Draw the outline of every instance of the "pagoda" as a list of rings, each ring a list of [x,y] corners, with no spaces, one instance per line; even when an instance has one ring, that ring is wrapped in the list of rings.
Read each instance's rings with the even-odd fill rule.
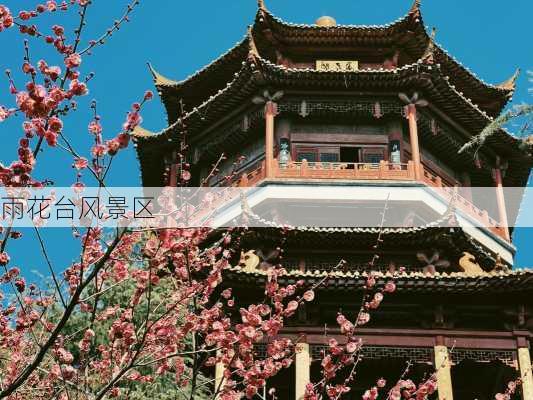
[[[344,188],[394,186],[399,190],[405,187],[435,188],[453,194],[454,204],[443,212],[427,206],[409,217],[423,223],[398,227],[308,227],[250,229],[240,238],[241,254],[227,272],[224,284],[233,288],[241,305],[261,299],[269,266],[280,262],[288,272],[280,280],[288,284],[302,279],[310,286],[322,280],[315,297],[281,333],[302,342],[293,365],[267,384],[276,388],[279,399],[301,399],[307,382],[319,380],[321,354],[330,339],[344,340],[334,320],[340,308],[346,315],[358,310],[367,276],[372,272],[381,285],[394,275],[397,289],[358,331],[364,343],[361,370],[352,386],[353,399],[372,386],[377,378],[398,379],[408,361],[412,364],[407,375],[416,381],[437,370],[439,400],[489,399],[504,391],[508,382],[521,377],[521,387],[514,397],[533,400],[533,384],[530,349],[533,338],[533,271],[513,269],[512,225],[518,216],[507,210],[519,207],[504,195],[504,187],[525,187],[533,162],[531,155],[523,151],[521,142],[504,129],[499,129],[476,154],[458,150],[499,115],[513,96],[518,72],[501,84],[485,83],[435,42],[435,30],[427,33],[417,0],[405,16],[389,24],[377,26],[338,25],[333,17],[322,17],[310,25],[288,23],[273,15],[260,0],[255,20],[242,40],[212,63],[182,81],[172,81],[151,68],[154,81],[167,112],[168,127],[157,134],[141,128],[134,132],[144,187],[180,186],[185,166],[191,173],[190,185],[253,187],[264,189],[301,185],[301,200],[321,202],[312,196],[325,188],[333,199]],[[458,217],[479,222],[479,228],[442,227],[437,221]],[[494,187],[492,199],[475,198],[475,187]],[[341,259],[346,261],[342,270],[334,270]],[[278,249],[283,241],[283,258]]]

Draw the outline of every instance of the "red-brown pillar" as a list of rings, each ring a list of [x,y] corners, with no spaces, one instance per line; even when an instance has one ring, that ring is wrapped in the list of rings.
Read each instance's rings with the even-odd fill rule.
[[[412,160],[414,164],[415,170],[415,179],[420,181],[422,176],[421,173],[422,171],[419,144],[418,134],[417,119],[417,115],[416,106],[413,104],[408,104],[407,107],[407,117],[409,124],[410,143],[411,149],[411,154]]]
[[[175,187],[177,186],[178,174],[178,170],[177,157],[175,152],[173,152],[171,156],[169,171],[168,178],[168,184],[166,184],[170,187]]]
[[[266,178],[272,178],[272,170],[274,146],[274,119],[277,113],[277,104],[272,101],[268,101],[265,106],[265,122],[266,126],[265,133],[265,172]]]
[[[503,229],[506,240],[510,240],[508,221],[503,186],[503,181],[501,169],[498,167],[493,169],[493,176],[496,188],[496,197],[499,217],[499,221],[500,225]]]

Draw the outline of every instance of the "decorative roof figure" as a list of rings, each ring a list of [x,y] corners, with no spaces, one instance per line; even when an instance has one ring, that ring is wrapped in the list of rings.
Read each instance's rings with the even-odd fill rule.
[[[411,15],[415,15],[420,16],[421,14],[420,8],[421,4],[421,0],[415,0],[409,11],[410,16]]]

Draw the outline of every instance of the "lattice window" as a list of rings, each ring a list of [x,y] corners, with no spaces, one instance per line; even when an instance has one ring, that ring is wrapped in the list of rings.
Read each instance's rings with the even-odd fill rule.
[[[376,346],[363,346],[361,353],[363,358],[370,359],[402,359],[409,360],[416,363],[423,363],[432,364],[434,359],[433,350],[432,348],[417,347],[398,347]],[[327,346],[321,345],[312,345],[311,350],[312,358],[318,360],[323,358],[323,351],[327,349]]]
[[[278,106],[279,113],[291,113],[298,114],[305,117],[314,113],[321,113],[325,112],[336,113],[362,113],[374,116],[376,101],[339,101],[317,100],[307,100],[305,101],[282,101]],[[395,102],[386,101],[384,102],[379,102],[380,106],[380,115],[393,114],[403,115],[403,108],[400,104]]]
[[[518,369],[517,358],[516,352],[509,350],[490,350],[468,349],[454,349],[451,355],[452,364],[458,365],[461,361],[468,360],[486,363],[497,360],[513,368]]]
[[[337,266],[341,259],[345,259],[346,263],[341,270],[345,271],[371,272],[370,271],[389,272],[390,265],[388,262],[376,263],[372,266],[360,257],[356,258],[341,256],[319,256],[315,257],[305,257],[305,268],[312,271],[317,270],[327,271],[332,269]],[[298,259],[294,258],[284,260],[283,265],[288,269],[299,269]],[[407,261],[404,263],[400,263],[396,265],[396,271],[403,264],[409,264],[408,270],[420,272],[424,269],[421,267],[411,267],[412,262]],[[367,259],[370,260],[372,256],[368,256]]]

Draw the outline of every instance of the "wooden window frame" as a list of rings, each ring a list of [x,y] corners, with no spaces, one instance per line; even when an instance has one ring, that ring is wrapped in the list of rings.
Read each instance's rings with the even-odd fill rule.
[[[387,161],[388,157],[387,147],[381,146],[374,146],[370,147],[362,147],[360,150],[360,159],[362,163],[370,163],[372,162],[366,160],[366,157],[370,155],[380,155],[382,160]]]
[[[293,160],[298,161],[298,155],[301,153],[314,153],[315,155],[316,162],[321,162],[321,154],[336,154],[337,158],[337,163],[340,158],[340,146],[317,145],[311,146],[307,144],[301,145],[296,143],[293,147],[292,156]],[[306,160],[310,163],[312,161]]]

